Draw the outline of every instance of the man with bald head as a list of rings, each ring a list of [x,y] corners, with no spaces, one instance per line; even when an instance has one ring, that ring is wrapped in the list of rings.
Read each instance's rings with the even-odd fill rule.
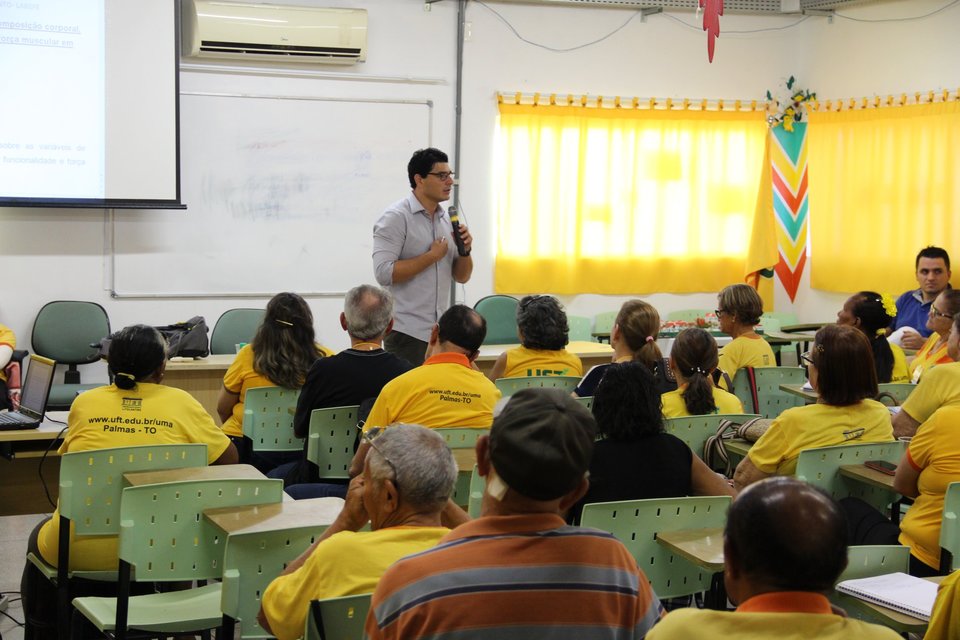
[[[830,592],[847,563],[847,526],[840,508],[834,500],[813,486],[789,477],[779,476],[763,480],[747,487],[730,506],[724,536],[724,578],[728,597],[739,607],[732,612],[680,608],[668,614],[648,635],[649,640],[670,640],[700,637],[721,639],[812,638],[831,640],[894,640],[900,636],[890,629],[843,617],[833,610],[825,594]]]

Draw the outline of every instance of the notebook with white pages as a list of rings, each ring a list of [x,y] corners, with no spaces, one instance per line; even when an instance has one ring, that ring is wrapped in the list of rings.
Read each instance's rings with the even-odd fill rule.
[[[909,615],[928,621],[932,611],[938,588],[936,583],[902,573],[894,573],[874,577],[842,581],[835,587],[838,592],[850,595],[894,610]]]

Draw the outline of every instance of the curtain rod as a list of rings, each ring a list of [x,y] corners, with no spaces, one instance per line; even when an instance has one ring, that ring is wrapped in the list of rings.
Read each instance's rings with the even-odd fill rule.
[[[945,103],[953,101],[960,101],[960,88],[954,91],[944,89],[940,91],[915,92],[911,95],[902,92],[899,96],[892,95],[842,99],[832,99],[823,101],[814,99],[808,103],[812,111],[823,112],[830,111],[861,110],[926,104]]]
[[[636,97],[577,95],[571,94],[561,95],[553,93],[549,94],[516,92],[510,93],[497,92],[496,96],[499,104],[510,104],[534,106],[544,105],[557,106],[574,106],[590,108],[617,108],[650,110],[655,109],[661,110],[740,111],[755,111],[768,109],[766,101],[737,99],[702,99],[644,98]]]

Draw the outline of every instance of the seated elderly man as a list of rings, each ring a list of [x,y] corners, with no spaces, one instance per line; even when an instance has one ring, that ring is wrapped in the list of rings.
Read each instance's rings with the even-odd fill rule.
[[[588,488],[587,472],[593,449],[596,427],[592,414],[560,390],[527,389],[516,393],[493,423],[490,435],[481,437],[476,446],[478,471],[486,479],[481,518],[459,525],[435,548],[401,560],[387,571],[374,593],[365,631],[370,639],[389,638],[642,638],[660,617],[662,609],[647,580],[628,550],[608,533],[566,525],[561,515],[580,499]]]
[[[281,640],[293,640],[302,636],[310,600],[372,592],[386,568],[399,558],[434,546],[449,530],[441,526],[440,515],[452,491],[457,475],[456,463],[443,438],[433,431],[417,425],[395,425],[385,431],[367,434],[370,450],[364,462],[363,473],[351,481],[343,511],[321,537],[274,580],[264,592],[258,620],[263,627]],[[371,532],[358,532],[369,520]]]
[[[841,509],[829,496],[809,484],[787,477],[775,477],[755,483],[742,492],[729,509],[724,536],[725,584],[729,599],[739,606],[732,612],[680,608],[671,612],[648,635],[649,640],[701,638],[746,640],[791,637],[824,640],[895,640],[899,636],[890,629],[846,618],[833,609],[824,594],[832,590],[835,582],[847,564],[847,528]]]

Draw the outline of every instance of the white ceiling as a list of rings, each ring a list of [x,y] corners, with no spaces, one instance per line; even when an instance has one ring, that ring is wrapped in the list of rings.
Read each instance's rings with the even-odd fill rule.
[[[796,13],[803,10],[836,10],[856,5],[875,4],[886,0],[724,0],[724,12],[772,14]],[[574,6],[646,9],[682,9],[697,10],[699,0],[494,0],[501,3],[556,5]]]

